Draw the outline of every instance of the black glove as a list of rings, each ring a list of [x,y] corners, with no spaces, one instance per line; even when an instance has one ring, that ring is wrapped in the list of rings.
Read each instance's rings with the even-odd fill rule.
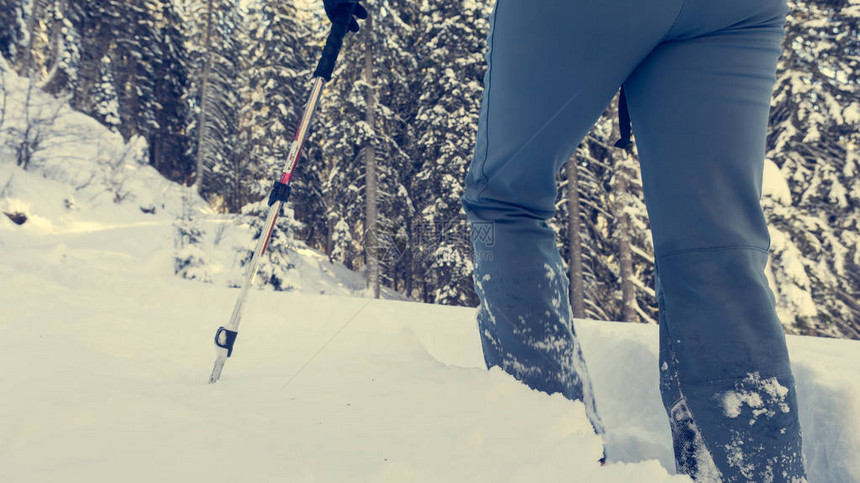
[[[356,18],[361,19],[366,19],[368,15],[367,10],[359,3],[359,0],[323,0],[325,11],[332,23],[348,24],[349,31],[354,32],[358,32],[360,28]]]

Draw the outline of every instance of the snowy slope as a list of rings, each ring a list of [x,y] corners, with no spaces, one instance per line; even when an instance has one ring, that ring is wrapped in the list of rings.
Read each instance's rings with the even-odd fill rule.
[[[228,316],[238,290],[227,287],[239,272],[234,246],[247,243],[248,230],[208,211],[207,206],[145,165],[141,141],[127,143],[87,118],[54,103],[60,114],[50,126],[28,172],[14,166],[11,136],[0,136],[0,212],[26,214],[28,221],[19,226],[0,213],[0,443],[0,482],[83,481],[479,481],[690,481],[673,475],[668,425],[657,391],[657,333],[655,327],[582,321],[577,325],[593,375],[599,408],[608,428],[606,441],[610,464],[600,468],[601,441],[591,433],[581,404],[531,391],[500,372],[484,370],[472,309],[350,297],[363,287],[362,278],[301,245],[292,293],[254,291],[248,304],[235,353],[218,385],[205,384],[214,358],[211,337]],[[860,482],[860,342],[790,337],[811,482]],[[183,280],[173,276],[175,217],[190,209],[203,223],[213,285]],[[23,120],[7,116],[3,133]]]
[[[65,103],[36,89],[30,90],[28,81],[7,70],[4,74],[0,103],[5,109],[0,120],[0,215],[4,223],[9,221],[2,213],[27,215],[28,221],[21,227],[23,231],[44,241],[61,240],[73,246],[88,247],[95,239],[99,247],[121,257],[127,252],[147,258],[158,273],[173,271],[173,257],[180,252],[175,226],[179,216],[191,216],[203,233],[203,240],[197,248],[207,259],[206,265],[198,270],[204,280],[221,285],[238,286],[244,278],[244,268],[240,262],[245,250],[253,250],[250,226],[234,216],[218,215],[188,189],[165,179],[148,164],[147,147],[143,138],[135,137],[126,144],[120,134],[109,130],[91,118],[73,110]],[[346,269],[341,263],[329,263],[325,256],[296,241],[296,255],[289,260],[297,267],[283,282],[301,292],[352,295],[363,292],[366,285],[362,276]],[[31,143],[38,139],[38,145],[25,171],[16,167],[16,153],[29,123]],[[402,299],[394,291],[383,291],[386,298]],[[8,69],[0,57],[0,70]]]
[[[172,275],[171,216],[143,215],[135,204],[106,202],[71,211],[63,205],[69,186],[5,164],[0,165],[0,179],[14,179],[1,203],[27,211],[31,220],[20,226],[0,215],[0,368],[0,467],[0,481],[214,480],[289,481],[531,481],[579,475],[582,481],[667,481],[672,462],[668,427],[657,392],[657,335],[655,327],[580,321],[578,327],[593,374],[599,407],[609,430],[606,440],[611,464],[603,468],[596,465],[601,442],[591,434],[581,405],[531,391],[497,371],[484,371],[471,309],[306,293],[254,292],[235,352],[219,385],[205,385],[213,358],[211,337],[230,312],[237,289],[181,280]],[[812,481],[860,481],[860,356],[858,342],[790,337]],[[334,294],[339,282],[325,282],[321,260],[295,270],[315,291],[323,283]]]
[[[527,390],[499,372],[484,372],[469,310],[336,296],[257,292],[251,297],[235,355],[217,386],[205,384],[213,359],[211,336],[228,314],[237,290],[178,279],[169,272],[170,251],[162,248],[170,230],[164,224],[116,217],[117,222],[91,220],[99,210],[51,211],[62,204],[62,185],[3,164],[2,174],[14,175],[16,197],[7,203],[26,207],[31,220],[20,226],[0,217],[0,331],[0,365],[9,369],[0,378],[0,481],[184,481],[188,480],[299,481],[393,481],[483,478],[529,480],[579,474],[591,481],[668,480],[669,476],[657,461],[598,467],[601,443],[590,431],[582,406]]]
[[[581,404],[531,391],[500,372],[483,370],[472,309],[334,296],[256,291],[249,303],[235,353],[218,385],[205,384],[214,356],[210,337],[228,314],[237,290],[178,279],[158,269],[162,262],[142,247],[158,242],[157,227],[138,226],[81,239],[77,233],[43,239],[4,219],[0,224],[0,331],[0,481],[301,481],[539,481],[575,477],[577,481],[670,481],[671,455],[668,427],[657,393],[657,333],[654,327],[580,321],[578,326],[593,373],[598,404],[608,428],[609,465],[599,468],[600,441],[592,435]],[[860,482],[860,357],[857,342],[789,337],[798,383],[811,481]]]

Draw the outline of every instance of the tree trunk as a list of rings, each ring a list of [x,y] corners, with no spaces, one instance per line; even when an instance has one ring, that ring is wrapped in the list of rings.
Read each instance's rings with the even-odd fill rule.
[[[65,48],[63,36],[64,19],[66,14],[67,9],[66,0],[55,0],[53,3],[52,20],[52,24],[50,28],[51,37],[50,44],[50,54],[48,63],[46,66],[47,73],[43,82],[43,88],[45,91],[55,95],[61,92],[68,87],[69,80],[60,69],[60,66]]]
[[[625,200],[628,195],[628,179],[627,164],[629,154],[624,150],[619,150],[620,154],[616,158],[616,191],[616,211],[618,219],[619,235],[619,259],[621,275],[622,303],[622,321],[633,322],[637,320],[635,308],[635,288],[633,282],[632,255],[630,229],[630,221]]]
[[[333,262],[332,255],[332,241],[331,234],[333,229],[333,225],[332,220],[328,213],[327,208],[325,217],[326,221],[325,251],[328,258],[329,262]]]
[[[406,274],[404,276],[405,288],[405,293],[408,298],[412,298],[413,281],[415,269],[414,262],[414,255],[415,243],[409,243],[406,248],[405,255],[407,258],[405,266],[406,270]],[[406,221],[407,225],[407,233],[411,236],[413,232],[412,216],[408,216]]]
[[[77,110],[90,115],[95,114],[95,105],[93,92],[101,77],[100,72],[103,59],[110,48],[110,41],[100,34],[105,27],[100,25],[89,25],[81,34],[81,44],[80,63],[77,76],[77,81],[71,101],[72,106]]]
[[[378,215],[377,210],[377,178],[374,142],[372,138],[365,149],[366,209],[365,232],[365,251],[366,255],[368,283],[374,298],[379,298],[380,291],[378,249],[380,242],[376,225]],[[366,97],[366,103],[367,107],[365,120],[371,131],[375,133],[375,107],[376,101],[373,87],[374,83],[373,70],[373,55],[372,44],[373,40],[372,15],[368,12],[368,17],[364,23],[365,39],[364,68],[363,77],[367,86]],[[375,247],[368,248],[368,236],[374,236],[372,243]]]
[[[567,162],[567,198],[569,242],[570,246],[568,263],[570,284],[570,299],[574,318],[585,318],[585,307],[582,262],[582,248],[580,232],[580,208],[577,158],[576,154]]]
[[[0,132],[4,128],[8,101],[8,93],[6,84],[5,71],[0,70],[0,96],[2,96],[2,101],[0,101]]]
[[[37,0],[33,0],[30,6],[29,17],[27,21],[27,29],[28,35],[27,44],[25,48],[18,51],[18,59],[19,71],[23,77],[27,77],[32,79],[33,49],[35,48],[36,28],[37,24],[36,19],[40,12],[39,8],[40,4]]]
[[[206,30],[204,44],[205,60],[203,73],[200,82],[200,111],[197,128],[197,137],[196,168],[193,186],[195,192],[200,193],[202,185],[203,171],[203,163],[205,151],[205,144],[204,139],[207,115],[207,95],[208,81],[211,71],[212,58],[211,43],[213,0],[207,0],[206,21]]]

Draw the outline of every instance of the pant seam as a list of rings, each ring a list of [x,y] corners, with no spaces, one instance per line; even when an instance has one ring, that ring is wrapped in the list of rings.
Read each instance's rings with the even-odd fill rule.
[[[496,21],[501,2],[497,1],[494,9],[492,21],[492,27],[488,41],[488,52],[486,82],[486,104],[484,138],[485,136],[485,151],[480,166],[480,178],[484,181],[484,186],[479,192],[476,198],[480,198],[480,196],[488,182],[488,178],[485,172],[485,167],[489,152],[489,140],[490,118],[489,112],[490,108],[490,98],[492,82],[491,80],[492,72],[492,59],[494,52],[493,48],[496,26]]]
[[[667,38],[679,21],[681,16],[685,10],[686,7],[690,0],[684,0],[671,26],[667,29],[666,33],[658,44],[666,40]]]
[[[580,90],[575,93],[554,113],[548,119],[530,138],[521,145],[517,151],[503,161],[498,168],[499,172],[514,160],[529,146],[533,143],[538,136],[542,133],[565,111],[569,108],[571,103],[583,92]],[[478,199],[489,186],[489,178],[485,176],[484,185],[477,195]],[[483,173],[483,167],[486,163],[486,158],[482,166]],[[551,213],[547,218],[554,216]]]
[[[769,249],[753,245],[731,245],[729,246],[709,247],[685,249],[672,251],[658,256],[658,260],[678,255],[696,252],[706,252],[723,251],[745,249],[751,249],[759,251],[763,253],[769,253]]]

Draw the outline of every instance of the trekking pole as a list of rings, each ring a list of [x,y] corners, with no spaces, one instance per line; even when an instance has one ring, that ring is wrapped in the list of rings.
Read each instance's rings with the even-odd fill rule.
[[[265,252],[273,231],[278,214],[290,195],[290,180],[309,134],[309,127],[320,98],[324,84],[330,79],[345,36],[348,29],[348,23],[333,22],[317,67],[314,73],[312,90],[288,154],[284,169],[279,180],[275,181],[268,200],[269,210],[264,227],[247,270],[246,276],[228,323],[217,330],[215,337],[217,356],[209,381],[210,385],[218,381],[226,361],[232,354],[244,305],[250,288],[254,283],[260,258]]]

